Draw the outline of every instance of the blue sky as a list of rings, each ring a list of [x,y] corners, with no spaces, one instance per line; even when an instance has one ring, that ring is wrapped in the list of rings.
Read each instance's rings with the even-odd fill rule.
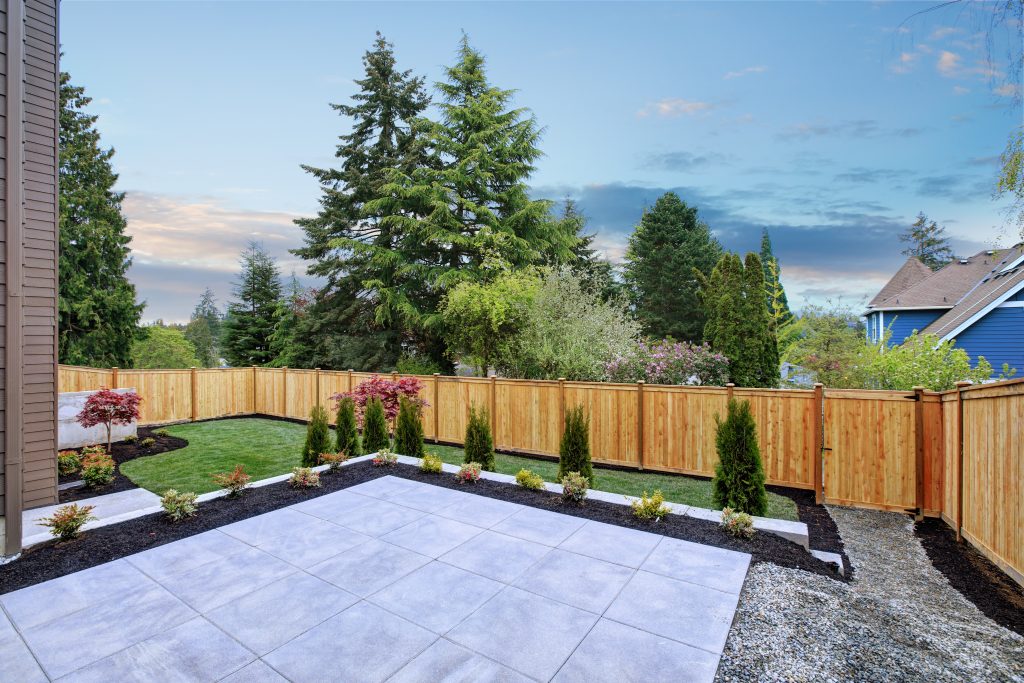
[[[770,229],[790,299],[798,305],[839,297],[854,305],[880,287],[902,260],[897,235],[921,210],[947,227],[960,254],[1014,241],[991,195],[1006,138],[1023,117],[1003,76],[1007,36],[997,32],[991,51],[981,30],[985,6],[966,12],[957,7],[906,19],[934,2],[582,3],[83,2],[64,0],[61,19],[62,65],[92,98],[104,144],[113,146],[136,258],[130,275],[148,304],[144,319],[185,320],[206,285],[227,301],[239,251],[250,238],[260,240],[278,257],[284,273],[304,274],[304,265],[286,252],[302,240],[291,219],[316,212],[319,187],[298,166],[332,164],[336,138],[348,125],[327,104],[348,100],[376,29],[394,43],[399,65],[436,81],[453,57],[462,30],[487,57],[491,82],[517,91],[515,104],[531,108],[544,130],[542,159],[531,182],[536,197],[577,197],[606,255],[617,260],[643,209],[669,188],[697,207],[727,249],[757,250],[762,226]]]

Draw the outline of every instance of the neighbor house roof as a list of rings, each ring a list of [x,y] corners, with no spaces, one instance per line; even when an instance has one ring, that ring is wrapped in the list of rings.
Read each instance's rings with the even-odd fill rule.
[[[873,308],[879,303],[903,291],[931,275],[932,271],[917,258],[912,256],[906,261],[868,305]]]
[[[882,310],[914,308],[952,308],[986,276],[1010,249],[1000,251],[984,251],[967,258],[954,260],[935,272],[929,271],[928,275],[905,288],[882,299],[876,297],[869,306],[876,310]]]

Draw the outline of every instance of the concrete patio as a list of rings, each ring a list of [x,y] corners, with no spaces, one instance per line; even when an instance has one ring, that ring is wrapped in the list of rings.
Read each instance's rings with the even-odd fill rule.
[[[394,477],[385,477],[0,597],[0,657],[5,681],[124,681],[478,681],[712,680],[731,625],[750,556],[492,499]]]

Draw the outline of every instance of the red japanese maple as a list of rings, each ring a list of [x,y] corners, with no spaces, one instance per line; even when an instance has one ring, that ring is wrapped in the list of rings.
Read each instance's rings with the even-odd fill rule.
[[[374,397],[380,399],[384,407],[386,418],[392,423],[399,411],[400,398],[405,398],[421,408],[428,405],[427,401],[419,395],[425,385],[420,379],[413,377],[407,377],[396,380],[386,379],[374,374],[370,379],[363,381],[353,391],[335,394],[332,399],[337,401],[345,397],[351,397],[355,404],[357,420],[361,426],[367,402]]]
[[[111,452],[112,430],[112,425],[127,425],[140,417],[139,405],[143,399],[134,391],[119,393],[110,389],[103,388],[89,396],[82,410],[76,417],[77,422],[82,426],[88,428],[101,424],[105,426],[107,435],[107,452]]]

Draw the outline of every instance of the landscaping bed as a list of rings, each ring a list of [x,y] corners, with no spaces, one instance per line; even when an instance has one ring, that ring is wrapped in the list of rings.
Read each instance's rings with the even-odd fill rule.
[[[845,546],[836,523],[826,507],[815,503],[815,495],[813,491],[785,487],[767,486],[769,492],[790,498],[796,505],[800,522],[804,523],[808,529],[808,538],[811,549],[835,553],[839,554],[842,558],[846,577],[851,579],[854,570],[846,551]]]

